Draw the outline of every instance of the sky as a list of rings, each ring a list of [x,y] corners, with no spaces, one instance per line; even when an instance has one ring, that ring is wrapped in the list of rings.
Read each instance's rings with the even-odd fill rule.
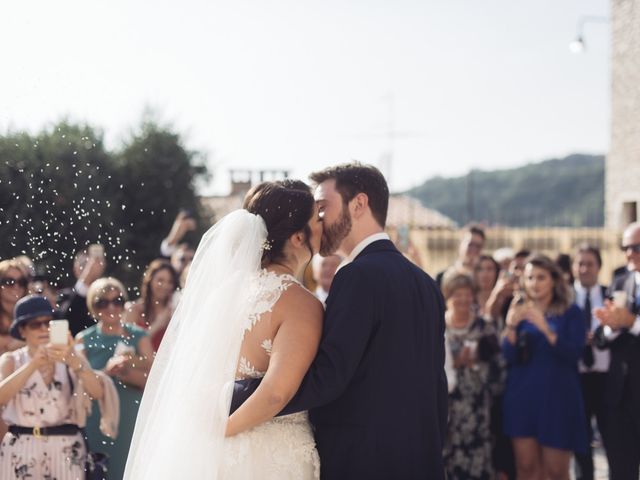
[[[63,118],[89,123],[104,130],[108,147],[117,148],[148,110],[184,135],[186,146],[204,153],[215,178],[200,190],[204,194],[227,194],[230,168],[284,168],[303,180],[310,172],[332,164],[358,160],[382,167],[394,192],[417,186],[432,176],[459,176],[471,169],[507,168],[573,153],[606,153],[609,145],[610,93],[610,25],[604,21],[584,24],[585,54],[572,54],[568,48],[582,16],[609,17],[609,3],[605,0],[188,0],[173,1],[91,0],[50,1],[16,0],[0,2],[0,50],[4,65],[0,77],[0,132],[23,129],[35,132]]]

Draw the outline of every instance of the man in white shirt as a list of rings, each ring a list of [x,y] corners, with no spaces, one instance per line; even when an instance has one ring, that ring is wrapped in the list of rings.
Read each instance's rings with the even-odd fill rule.
[[[598,429],[604,439],[606,434],[605,421],[605,381],[610,362],[610,351],[593,348],[592,342],[593,333],[600,324],[593,314],[593,309],[603,306],[606,293],[606,287],[598,284],[598,278],[602,264],[601,255],[598,248],[584,243],[576,249],[572,266],[574,278],[575,303],[582,309],[587,333],[587,340],[579,366],[589,442],[587,454],[576,453],[576,480],[594,480],[594,469],[591,445],[593,439],[592,418],[596,418]]]

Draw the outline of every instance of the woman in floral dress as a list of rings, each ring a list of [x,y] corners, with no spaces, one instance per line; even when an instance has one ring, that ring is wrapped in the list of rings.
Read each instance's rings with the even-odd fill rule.
[[[9,426],[9,432],[4,436],[0,449],[0,478],[4,480],[13,479],[75,480],[85,478],[86,450],[79,423],[86,417],[86,412],[79,411],[83,404],[76,399],[87,394],[92,398],[101,399],[104,394],[104,388],[101,381],[82,356],[74,353],[73,341],[70,335],[68,345],[50,345],[48,326],[52,318],[52,309],[46,297],[33,295],[22,299],[16,305],[16,316],[9,332],[14,338],[25,340],[27,345],[21,349],[3,354],[0,358],[0,403],[3,407],[2,418]]]
[[[449,396],[449,431],[444,450],[445,465],[449,479],[493,479],[492,454],[492,441],[490,427],[490,414],[493,397],[501,391],[505,374],[497,336],[494,325],[473,314],[474,288],[472,277],[463,273],[453,272],[443,279],[443,291],[447,306],[446,319],[446,337],[454,362],[457,380],[457,384]]]

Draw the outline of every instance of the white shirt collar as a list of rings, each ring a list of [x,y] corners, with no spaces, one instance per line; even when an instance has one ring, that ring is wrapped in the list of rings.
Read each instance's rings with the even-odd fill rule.
[[[383,232],[379,233],[373,234],[364,239],[359,243],[356,246],[348,256],[341,262],[336,271],[337,272],[341,268],[350,263],[368,246],[373,243],[380,240],[390,240],[389,235]]]

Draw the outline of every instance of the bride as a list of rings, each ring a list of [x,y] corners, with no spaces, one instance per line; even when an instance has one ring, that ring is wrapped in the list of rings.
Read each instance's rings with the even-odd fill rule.
[[[183,295],[158,352],[144,393],[125,472],[125,479],[318,479],[320,466],[311,428],[305,412],[274,418],[294,395],[316,353],[321,336],[323,307],[298,281],[314,254],[318,252],[322,235],[322,226],[310,188],[301,181],[264,182],[248,192],[243,209],[227,215],[204,235],[195,255]],[[232,417],[228,418],[234,379],[265,377],[259,388]]]

